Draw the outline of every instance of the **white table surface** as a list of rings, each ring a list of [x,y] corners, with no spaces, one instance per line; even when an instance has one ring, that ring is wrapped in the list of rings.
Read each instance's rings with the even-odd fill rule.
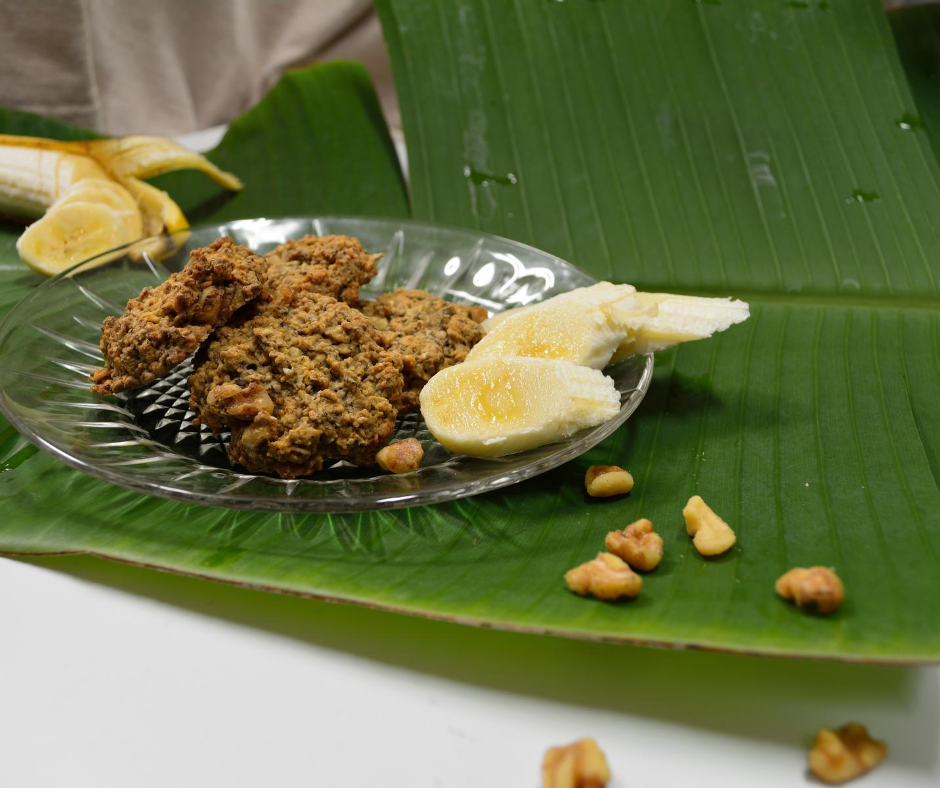
[[[260,593],[79,556],[35,560],[0,560],[0,785],[4,788],[145,788],[151,786],[387,786],[466,788],[538,788],[541,755],[548,746],[591,735],[607,754],[614,776],[612,788],[679,785],[776,788],[813,784],[805,772],[806,749],[816,727],[859,720],[891,745],[889,760],[858,784],[869,788],[940,786],[940,668],[879,667],[634,648],[474,629],[360,608]],[[185,140],[199,149],[213,146],[220,130]]]
[[[547,746],[591,734],[608,755],[616,787],[681,786],[806,786],[805,750],[815,726],[859,719],[891,744],[890,759],[861,783],[867,788],[939,785],[940,671],[934,668],[891,668],[634,648],[475,629],[365,609],[256,592],[79,556],[25,561],[0,559],[0,664],[4,686],[0,703],[0,784],[9,788],[191,786],[421,786],[538,788],[540,757]]]

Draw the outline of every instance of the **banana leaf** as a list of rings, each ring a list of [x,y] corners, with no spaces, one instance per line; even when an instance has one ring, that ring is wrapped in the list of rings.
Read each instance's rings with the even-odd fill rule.
[[[936,152],[940,151],[940,6],[929,4],[896,9],[888,15],[889,20],[917,107],[917,112],[909,113],[898,119],[898,126],[908,131],[926,133]]]
[[[940,655],[940,489],[938,277],[940,174],[928,137],[902,128],[896,120],[917,111],[884,15],[876,1],[704,3],[468,0],[460,3],[383,0],[377,3],[394,66],[409,147],[412,213],[419,218],[493,231],[549,249],[603,278],[681,292],[737,295],[754,303],[753,319],[719,337],[662,354],[647,401],[624,428],[579,460],[506,490],[441,506],[357,515],[290,517],[200,508],[149,498],[95,481],[30,448],[8,428],[0,437],[0,548],[11,553],[80,552],[253,587],[346,601],[466,623],[605,640],[876,661],[936,660]],[[263,103],[234,124],[211,159],[241,175],[249,188],[232,200],[186,175],[162,182],[190,213],[206,219],[321,211],[405,215],[409,204],[374,97],[362,72],[343,64],[289,75]],[[568,594],[561,574],[601,549],[605,533],[645,515],[665,539],[665,559],[633,603],[607,605]],[[808,615],[774,597],[773,580],[791,565],[834,565],[847,585],[847,603],[829,619]],[[691,548],[680,513],[684,501],[698,492],[736,528],[739,543],[728,556],[706,561]],[[600,502],[585,497],[582,473],[594,463],[617,463],[633,470],[637,486],[627,498]],[[36,283],[9,253],[15,227],[5,233],[0,309]]]

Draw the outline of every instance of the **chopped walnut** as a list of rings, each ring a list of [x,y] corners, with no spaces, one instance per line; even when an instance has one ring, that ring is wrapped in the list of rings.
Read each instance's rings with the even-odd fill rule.
[[[620,558],[609,553],[598,553],[596,558],[570,570],[565,575],[566,583],[573,592],[582,596],[591,595],[599,599],[612,600],[622,597],[634,598],[638,595],[642,586],[642,578],[633,572],[627,563]]]
[[[887,745],[883,742],[872,739],[863,725],[856,723],[850,723],[837,730],[821,729],[817,731],[814,745],[809,754],[809,767],[813,774],[822,781],[831,784],[840,784],[856,778],[877,766],[887,755]]]
[[[271,415],[275,409],[275,405],[264,386],[256,382],[251,383],[244,387],[234,382],[227,382],[210,388],[207,397],[207,401],[212,408],[234,419],[250,422],[261,412]]]
[[[552,747],[545,753],[542,769],[542,788],[604,788],[610,779],[610,773],[604,754],[593,739],[585,738],[566,746]]]
[[[820,614],[830,614],[839,608],[844,599],[844,586],[833,570],[820,566],[808,568],[793,568],[777,579],[775,586],[776,592],[783,598],[801,607],[813,606]]]
[[[595,497],[607,497],[629,493],[633,489],[634,481],[630,473],[617,466],[595,465],[586,470],[585,485],[588,495]]]
[[[687,532],[693,539],[694,546],[701,555],[708,556],[714,556],[724,553],[735,544],[736,538],[734,532],[727,523],[720,518],[703,500],[699,495],[691,497],[683,510]]]
[[[663,551],[663,540],[653,529],[653,525],[650,520],[643,518],[630,525],[622,531],[614,531],[607,534],[605,541],[605,545],[608,551],[621,558],[634,569],[642,571],[651,571],[656,568],[662,559]]]
[[[381,468],[394,474],[401,474],[416,471],[419,467],[424,455],[423,446],[414,438],[410,438],[387,445],[377,453],[376,460]]]

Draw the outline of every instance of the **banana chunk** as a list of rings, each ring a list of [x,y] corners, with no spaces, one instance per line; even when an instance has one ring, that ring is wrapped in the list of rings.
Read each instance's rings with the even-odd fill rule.
[[[749,305],[742,301],[729,298],[714,298],[638,292],[636,297],[640,304],[650,310],[648,318],[634,331],[630,333],[611,358],[611,364],[633,355],[663,350],[679,343],[705,339],[749,318]]]
[[[515,355],[549,356],[547,349],[568,342],[571,348],[568,353],[552,350],[552,356],[598,368],[638,354],[663,350],[679,343],[707,338],[749,318],[749,305],[741,300],[636,292],[630,286],[601,283],[592,287],[578,289],[543,302],[498,313],[483,323],[488,335],[474,350],[478,357],[497,354],[489,349],[514,347]],[[627,288],[633,292],[632,298],[602,305],[597,300],[601,286]],[[599,309],[608,317],[608,324],[590,323],[589,316]],[[514,324],[525,328],[515,340],[506,340],[503,335],[510,333]],[[622,336],[615,349],[607,354],[609,342],[614,335]],[[579,316],[576,309],[561,306],[567,301],[573,306],[580,306],[585,312]],[[550,320],[550,314],[558,318],[557,323]]]
[[[17,241],[16,248],[24,262],[39,273],[53,275],[72,265],[132,241],[141,235],[141,219],[139,211],[116,210],[108,205],[97,202],[76,201],[63,203],[52,208],[40,219],[28,227]]]
[[[98,203],[119,211],[138,212],[138,203],[133,195],[120,184],[107,178],[85,178],[69,186],[54,203],[53,207],[67,203],[75,202]]]
[[[599,371],[567,362],[543,358],[506,357],[471,360],[436,373],[420,394],[421,412],[432,435],[450,451],[475,456],[495,457],[522,451],[566,438],[580,429],[595,426],[616,416],[620,408],[620,396],[612,380]]]
[[[630,330],[638,328],[647,318],[632,286],[602,282],[590,287],[577,289],[517,311],[498,320],[493,318],[486,322],[487,334],[469,354],[468,360],[516,356],[562,360],[600,370],[608,364],[613,353],[626,340]]]

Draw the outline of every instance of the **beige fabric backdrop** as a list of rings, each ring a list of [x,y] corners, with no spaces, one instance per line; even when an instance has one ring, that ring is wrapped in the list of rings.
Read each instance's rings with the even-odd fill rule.
[[[362,60],[372,69],[394,122],[398,122],[387,58],[378,26],[367,0],[0,0],[0,105],[41,113],[112,134],[140,132],[176,135],[228,122],[256,102],[275,82],[285,69],[325,57],[349,57]]]
[[[373,77],[393,133],[400,130],[400,119],[384,43],[369,0],[0,0],[0,104],[45,114],[112,134],[140,132],[176,135],[226,123],[254,104],[274,83],[285,69],[322,59],[347,58],[363,61]],[[938,0],[883,0],[888,8]]]

